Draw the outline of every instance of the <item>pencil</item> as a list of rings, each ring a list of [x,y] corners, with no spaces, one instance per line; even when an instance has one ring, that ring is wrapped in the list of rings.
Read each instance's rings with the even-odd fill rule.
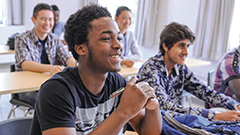
[[[125,87],[122,87],[120,88],[114,92],[108,97],[111,98],[112,98],[122,93],[125,89]],[[143,81],[147,79],[146,77],[144,78],[140,78],[142,79],[137,80],[135,84],[136,84]]]

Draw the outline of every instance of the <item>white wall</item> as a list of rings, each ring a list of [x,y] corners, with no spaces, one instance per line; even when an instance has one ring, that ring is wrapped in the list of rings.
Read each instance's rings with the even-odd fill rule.
[[[34,6],[38,4],[39,3],[46,3],[50,5],[54,5],[53,4],[57,5],[60,11],[60,20],[66,22],[69,16],[74,13],[78,10],[80,6],[80,1],[82,0],[23,0],[24,4],[23,2],[24,8],[23,6],[24,18],[24,23],[27,31],[33,28],[34,26],[31,20],[32,15]]]
[[[0,26],[0,44],[3,45],[7,44],[8,37],[9,37],[13,34],[17,32],[20,33],[24,32],[25,30],[25,26]]]
[[[200,0],[161,0],[159,1],[158,10],[157,23],[154,40],[154,45],[159,45],[159,37],[160,33],[165,25],[169,24],[170,22],[174,21],[185,24],[195,33],[196,22],[197,20],[197,16],[199,8],[199,4]]]

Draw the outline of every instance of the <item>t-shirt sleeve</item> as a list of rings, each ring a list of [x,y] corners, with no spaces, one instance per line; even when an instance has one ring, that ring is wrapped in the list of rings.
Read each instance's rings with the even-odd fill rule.
[[[69,89],[66,84],[56,80],[50,80],[43,84],[38,94],[36,101],[35,109],[38,120],[42,131],[52,128],[61,127],[75,127],[74,118],[74,105],[73,96],[69,90]]]

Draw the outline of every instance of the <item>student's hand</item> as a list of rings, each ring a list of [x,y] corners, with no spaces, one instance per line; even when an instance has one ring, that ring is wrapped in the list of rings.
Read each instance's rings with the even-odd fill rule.
[[[136,84],[134,83],[137,81],[136,77],[132,77],[129,82],[126,86],[121,98],[120,103],[116,111],[121,111],[122,115],[130,119],[137,115],[144,107],[151,110],[155,108],[156,106],[155,97],[155,93],[153,89],[145,82],[140,82]],[[150,98],[154,98],[152,99],[150,101]]]
[[[67,44],[65,40],[61,40],[61,41],[64,45],[68,45]]]
[[[65,68],[58,65],[51,65],[49,71],[51,75],[53,75],[57,73],[62,71],[62,70]]]
[[[215,115],[215,119],[213,120],[221,120],[232,121],[236,121],[236,120],[240,121],[240,117],[238,116],[240,116],[240,112],[234,111],[227,111],[220,113],[216,113]]]
[[[240,105],[237,106],[237,107],[240,112]]]
[[[124,59],[121,61],[121,65],[126,65],[128,67],[132,67],[134,65],[134,61],[129,59],[125,60]]]
[[[149,110],[154,110],[159,107],[159,104],[157,99],[155,98],[157,97],[148,99],[147,104],[146,102],[145,108]]]

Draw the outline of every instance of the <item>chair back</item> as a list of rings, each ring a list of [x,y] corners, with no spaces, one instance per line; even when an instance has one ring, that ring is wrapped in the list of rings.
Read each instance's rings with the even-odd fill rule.
[[[207,84],[209,88],[211,88],[212,80],[214,72],[214,69],[213,69],[209,71],[208,70]],[[206,109],[210,109],[210,104],[207,102],[205,102],[205,107]]]
[[[30,131],[32,121],[33,117],[20,117],[18,118],[8,119],[0,122],[0,135],[28,135]]]
[[[209,71],[208,72],[208,77],[207,84],[210,88],[211,87],[213,75],[214,73],[214,69],[213,69]]]

